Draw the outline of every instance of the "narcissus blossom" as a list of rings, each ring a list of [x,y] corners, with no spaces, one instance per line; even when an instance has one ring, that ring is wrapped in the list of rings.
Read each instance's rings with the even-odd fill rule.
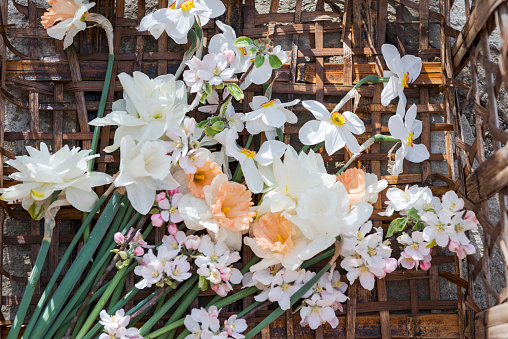
[[[278,99],[269,100],[266,96],[255,96],[250,104],[250,108],[254,111],[246,113],[245,118],[247,131],[251,134],[254,135],[264,132],[269,139],[274,139],[276,135],[276,128],[282,128],[286,122],[293,124],[297,122],[297,116],[292,112],[284,107],[296,105],[300,100],[297,99],[287,103],[283,103]]]
[[[232,62],[231,66],[235,71],[235,73],[245,72],[249,68],[251,61],[252,56],[249,55],[248,52],[251,47],[245,47],[239,48],[234,45],[237,38],[235,30],[231,27],[225,24],[218,20],[215,21],[217,27],[223,32],[213,36],[210,40],[208,48],[209,52],[217,54],[225,51],[230,50],[234,51],[236,56]]]
[[[381,103],[386,107],[390,102],[390,101],[398,96],[405,104],[406,100],[403,90],[408,87],[408,84],[416,80],[420,74],[422,67],[422,63],[421,58],[411,55],[406,55],[401,58],[399,53],[396,47],[385,43],[382,47],[382,53],[389,70],[384,72],[384,77],[390,77],[389,82],[384,84],[385,86],[381,94]]]
[[[44,14],[41,18],[41,23],[47,31],[48,35],[59,40],[63,40],[64,50],[71,45],[74,37],[78,32],[86,29],[86,23],[84,20],[85,15],[89,9],[95,6],[94,2],[90,3],[86,0],[46,0],[51,7]],[[59,20],[59,23],[55,25]]]
[[[363,170],[356,168],[351,168],[337,175],[337,181],[340,181],[345,187],[348,193],[349,203],[351,207],[355,206],[362,202],[374,203],[377,201],[379,192],[383,191],[387,187],[388,183],[385,179],[378,180],[377,175],[364,172]]]
[[[208,23],[209,19],[218,17],[225,12],[225,7],[221,0],[176,0],[166,8],[160,9],[146,16],[141,20],[139,30],[144,31],[148,30],[157,40],[164,30],[177,44],[183,44],[187,43],[187,36],[196,21],[202,26]]]
[[[197,167],[196,173],[186,174],[189,181],[189,188],[192,194],[197,197],[204,198],[205,196],[203,189],[205,186],[209,186],[217,175],[221,174],[222,172],[221,168],[214,162],[208,159],[207,159],[202,167]]]
[[[323,104],[313,100],[302,101],[302,105],[312,113],[317,120],[312,120],[305,123],[299,131],[299,139],[305,145],[314,145],[324,141],[326,151],[330,156],[345,146],[347,146],[352,153],[360,153],[360,146],[356,138],[353,134],[359,135],[364,133],[365,129],[363,121],[354,113],[347,111],[342,113],[336,112],[330,113]]]
[[[272,75],[273,68],[270,64],[269,59],[270,55],[274,55],[278,57],[283,65],[288,59],[287,55],[281,48],[281,46],[275,46],[271,52],[267,52],[264,56],[265,59],[263,64],[259,67],[254,66],[253,70],[249,73],[245,79],[244,83],[240,86],[242,90],[245,89],[251,85],[252,83],[260,85],[268,81]],[[250,59],[250,62],[254,62],[254,59]]]
[[[388,124],[389,130],[392,137],[400,140],[401,146],[397,151],[395,155],[395,163],[393,167],[393,174],[396,175],[401,173],[404,158],[411,162],[418,163],[428,159],[430,155],[425,145],[421,144],[415,144],[414,141],[421,135],[422,129],[422,122],[416,119],[417,110],[416,105],[413,104],[408,110],[406,114],[397,114],[391,117],[390,118]],[[400,103],[398,107],[402,107]]]
[[[88,164],[89,160],[99,155],[90,156],[90,150],[82,150],[76,147],[70,148],[66,145],[52,155],[43,141],[40,145],[40,150],[27,146],[28,155],[19,156],[6,162],[19,171],[12,174],[8,177],[23,183],[6,188],[0,188],[1,200],[8,201],[22,199],[22,206],[29,212],[33,219],[40,220],[44,215],[44,210],[50,203],[51,197],[55,191],[63,191],[59,193],[74,207],[82,211],[89,212],[98,200],[97,194],[91,188],[104,185],[112,182],[112,177],[104,173],[94,172],[88,172]]]

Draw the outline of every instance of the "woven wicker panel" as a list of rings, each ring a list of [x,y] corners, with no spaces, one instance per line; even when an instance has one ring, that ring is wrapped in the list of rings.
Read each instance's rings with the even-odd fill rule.
[[[234,27],[238,33],[252,38],[268,36],[283,46],[291,61],[274,73],[273,95],[284,100],[298,98],[319,100],[331,109],[358,80],[369,74],[382,75],[385,66],[380,50],[382,43],[393,43],[402,53],[420,56],[424,63],[422,74],[405,92],[410,102],[418,105],[419,118],[424,123],[421,141],[431,152],[430,159],[420,164],[404,163],[404,172],[397,176],[388,175],[390,143],[375,144],[353,164],[387,179],[390,185],[402,187],[413,184],[430,185],[437,195],[451,189],[464,188],[473,168],[458,157],[454,160],[454,153],[467,152],[483,163],[482,147],[471,147],[456,140],[453,149],[453,133],[460,135],[460,126],[453,123],[461,112],[453,100],[458,83],[454,73],[476,51],[469,38],[465,53],[452,52],[451,37],[457,37],[459,32],[449,27],[450,1],[440,0],[430,9],[429,1],[389,0],[296,1],[290,9],[273,0],[268,13],[263,13],[253,0],[226,0],[227,11],[221,20]],[[38,55],[37,40],[49,38],[38,22],[43,11],[31,2],[26,6],[16,4],[17,10],[26,16],[29,29],[8,26],[7,0],[1,0],[3,41],[0,46],[2,93],[0,100],[0,120],[5,127],[6,100],[22,108],[28,122],[25,132],[0,130],[1,158],[12,157],[5,145],[20,141],[36,146],[40,139],[51,143],[54,150],[69,142],[88,148],[92,136],[88,122],[96,114],[107,63],[106,37],[95,27],[78,35],[76,45],[63,52],[61,42],[55,40],[55,55]],[[461,262],[453,256],[434,252],[430,271],[397,271],[378,281],[373,292],[366,291],[357,283],[350,286],[347,293],[350,299],[344,306],[337,330],[325,325],[316,332],[299,326],[299,316],[289,311],[260,335],[264,338],[325,337],[401,337],[435,337],[462,338],[466,329],[466,302],[472,310],[480,311],[472,299],[471,283],[481,268],[488,264],[488,259],[481,259],[465,281]],[[152,77],[175,72],[184,51],[164,34],[158,41],[136,29],[140,19],[154,9],[139,0],[137,5],[120,0],[115,1],[99,0],[94,9],[110,19],[115,29],[115,73],[140,70]],[[381,84],[360,87],[361,100],[355,112],[365,121],[366,132],[361,141],[373,134],[388,132],[387,122],[397,105],[382,106],[380,102]],[[31,246],[33,263],[42,237],[39,222],[32,222],[32,236],[5,236],[0,229],[0,245]],[[293,109],[299,117],[299,125],[285,128],[285,141],[299,147],[298,127],[311,117],[300,104]],[[48,269],[51,273],[58,263],[58,247],[72,240],[72,234],[62,234],[55,230]],[[19,206],[2,203],[0,228],[6,216],[29,221],[29,216]],[[99,171],[113,172],[119,156],[102,154],[96,162]],[[342,151],[331,156],[323,155],[331,172],[352,155]],[[388,227],[390,219],[376,215],[383,208],[386,198],[383,193],[375,206],[374,226]],[[456,295],[441,300],[440,283],[446,280],[457,285]],[[106,113],[111,109],[111,102],[122,94],[120,83],[113,77],[110,88]],[[235,108],[248,113],[251,97],[261,94],[263,88],[254,86],[246,92],[242,107]],[[63,209],[56,218],[79,223],[81,213],[71,209]],[[40,113],[50,113],[52,126],[48,131],[40,132]],[[1,305],[17,305],[21,299],[21,295],[7,295],[2,292]],[[267,308],[251,313],[248,322],[251,327],[267,315]],[[485,236],[489,245],[494,242],[507,222],[486,229],[496,237]],[[107,127],[102,129],[100,149],[111,143],[112,131]],[[29,46],[27,55],[9,48],[9,39]],[[64,117],[75,116],[75,131],[64,128]],[[231,312],[246,306],[254,299],[246,298],[243,302],[229,307]],[[205,37],[217,32],[211,21],[204,29]],[[0,279],[16,279],[22,282],[27,278],[15,277],[3,270]],[[13,184],[3,179],[12,169],[2,168],[2,187]],[[429,30],[440,33],[438,41],[429,41]],[[165,231],[158,228],[152,241],[160,241]],[[195,301],[195,306],[214,293],[206,292]],[[420,32],[417,39],[406,39],[406,32]],[[246,248],[243,254],[244,264],[253,256]],[[133,302],[146,297],[149,292],[137,293]],[[492,115],[492,106],[477,109]],[[127,287],[133,287],[135,276],[129,276]],[[158,7],[168,6],[167,0],[159,0]],[[348,103],[343,109],[353,110],[353,103]],[[41,276],[42,286],[50,276]],[[482,145],[482,138],[477,135],[477,145]],[[470,99],[474,100],[473,85],[471,91]],[[492,27],[491,22],[484,21],[484,25]],[[441,140],[442,148],[438,147],[436,140]]]

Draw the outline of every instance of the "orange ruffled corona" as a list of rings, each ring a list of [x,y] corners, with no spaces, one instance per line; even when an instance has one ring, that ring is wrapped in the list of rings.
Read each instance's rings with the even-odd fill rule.
[[[72,19],[79,7],[74,1],[70,0],[47,0],[47,2],[51,7],[44,14],[41,18],[41,23],[45,29],[49,28],[59,21],[63,21],[68,19]]]
[[[337,175],[337,181],[340,181],[345,187],[348,193],[349,203],[350,206],[358,202],[365,197],[366,191],[366,179],[365,172],[360,169],[356,168],[351,168]]]
[[[256,219],[253,225],[253,233],[256,244],[263,249],[276,253],[284,254],[294,248],[293,236],[294,238],[297,232],[294,224],[282,216],[281,213],[267,213]]]
[[[253,205],[252,198],[252,194],[244,185],[234,182],[228,182],[226,181],[220,185],[217,191],[217,199],[211,206],[211,210],[214,218],[221,226],[227,228],[232,231],[244,231],[249,229],[249,226],[256,213],[248,208]]]
[[[210,185],[216,176],[222,173],[221,168],[214,162],[210,160],[206,160],[205,164],[201,167],[197,168],[196,173],[192,174],[188,174],[187,177],[189,180],[189,188],[192,194],[197,197],[204,198],[205,196],[203,191],[203,187]]]

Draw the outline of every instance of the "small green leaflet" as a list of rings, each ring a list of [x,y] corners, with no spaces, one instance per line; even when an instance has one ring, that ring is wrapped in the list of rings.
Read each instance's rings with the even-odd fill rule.
[[[255,65],[257,68],[261,67],[264,63],[265,59],[264,55],[257,55],[254,60]]]
[[[275,69],[280,68],[282,66],[282,62],[281,61],[277,56],[272,54],[273,55],[269,55],[269,62],[271,67]]]
[[[253,43],[251,39],[247,37],[240,37],[238,38],[237,38],[234,44],[236,47],[240,48],[244,47],[248,47],[252,45]]]
[[[392,236],[395,233],[401,232],[405,227],[407,222],[407,219],[403,218],[396,218],[398,219],[394,219],[390,224],[387,231],[386,236],[387,238]]]
[[[243,91],[242,91],[238,85],[233,83],[229,83],[227,86],[228,90],[234,98],[238,101],[242,100],[244,97]]]

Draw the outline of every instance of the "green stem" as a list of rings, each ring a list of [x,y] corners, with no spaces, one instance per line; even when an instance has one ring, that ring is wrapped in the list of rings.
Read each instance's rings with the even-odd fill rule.
[[[170,325],[164,327],[145,336],[144,335],[144,339],[148,339],[155,338],[164,334],[183,325],[184,325],[184,320],[186,319],[181,319],[175,322]]]
[[[276,130],[277,136],[280,141],[284,142],[284,134],[281,128],[276,128]]]
[[[325,142],[323,141],[319,143],[313,148],[313,152],[316,152],[325,145]]]
[[[169,325],[178,319],[181,318],[187,309],[197,296],[200,292],[200,288],[196,285],[182,300],[177,308],[166,324],[167,325]],[[176,327],[168,333],[167,339],[171,339],[173,338],[176,331]]]
[[[7,339],[14,339],[18,337],[22,323],[29,307],[32,298],[43,266],[48,252],[51,244],[51,238],[48,238],[45,236],[42,241],[40,249],[34,266],[31,273],[17,313],[8,336]]]
[[[112,74],[115,54],[109,54],[107,68],[104,83],[103,89],[101,95],[99,106],[97,114],[97,118],[101,118],[103,117],[110,85]],[[100,126],[95,126],[94,130],[91,147],[91,151],[90,155],[96,154],[98,143],[98,139],[100,134],[100,130],[101,130]],[[93,171],[95,157],[89,160],[89,172]]]
[[[107,301],[113,292],[119,282],[123,277],[127,271],[127,268],[122,268],[116,273],[111,283],[99,300],[85,322],[78,333],[76,337],[78,339],[82,338],[86,334],[101,311],[104,307]]]

